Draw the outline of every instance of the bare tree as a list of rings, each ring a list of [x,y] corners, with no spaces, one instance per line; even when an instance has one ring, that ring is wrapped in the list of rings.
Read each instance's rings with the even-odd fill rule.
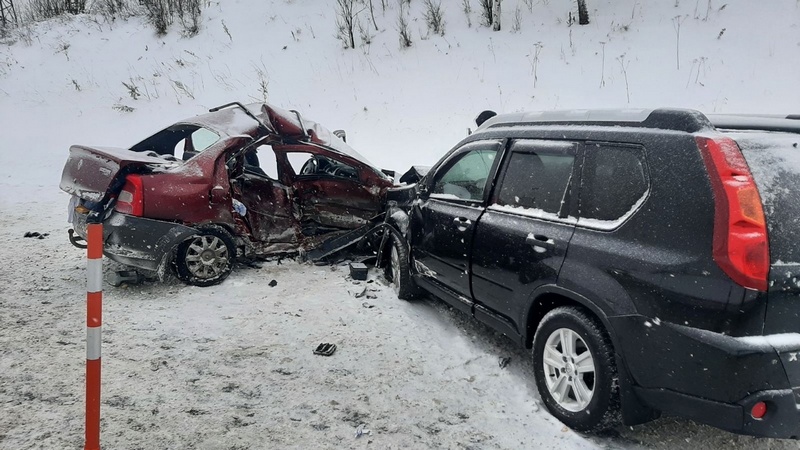
[[[579,25],[586,25],[590,23],[587,5],[586,4],[586,0],[577,0],[578,10],[579,21]]]
[[[501,31],[501,0],[493,0],[493,16],[492,25],[494,31]]]
[[[376,32],[379,31],[375,18],[373,4],[373,0],[368,0],[368,4],[371,17]]]
[[[337,38],[343,42],[345,48],[355,48],[355,41],[354,32],[356,11],[355,10],[355,4],[356,0],[336,0],[336,16]]]
[[[493,0],[479,0],[479,4],[481,9],[482,24],[488,27],[492,25],[493,21]]]
[[[0,28],[3,28],[9,25],[9,23],[15,26],[18,22],[16,11],[14,5],[13,0],[0,0]]]

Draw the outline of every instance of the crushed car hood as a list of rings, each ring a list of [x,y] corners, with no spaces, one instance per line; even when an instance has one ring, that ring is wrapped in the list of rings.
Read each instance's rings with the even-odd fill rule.
[[[321,125],[304,117],[301,124],[296,113],[266,104],[261,105],[262,118],[267,120],[273,126],[275,131],[283,137],[289,137],[297,139],[302,139],[307,135],[302,131],[304,126],[310,141],[330,148],[338,152],[349,156],[380,171],[364,157],[351,147],[348,144]]]

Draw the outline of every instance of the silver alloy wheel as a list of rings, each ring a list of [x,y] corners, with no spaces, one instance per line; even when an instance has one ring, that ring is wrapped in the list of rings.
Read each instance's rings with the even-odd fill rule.
[[[581,412],[589,405],[595,390],[595,374],[596,370],[593,355],[580,335],[568,328],[560,328],[551,333],[545,344],[543,354],[543,363],[546,384],[549,392],[559,406],[570,412]]]
[[[391,247],[391,251],[390,258],[392,280],[393,288],[396,293],[399,293],[400,289],[400,279],[401,275],[400,270],[399,255],[397,249],[393,243]]]
[[[230,263],[230,255],[224,241],[218,237],[213,235],[203,235],[194,238],[187,248],[185,260],[186,266],[191,274],[197,278],[206,279],[210,279],[222,275]]]

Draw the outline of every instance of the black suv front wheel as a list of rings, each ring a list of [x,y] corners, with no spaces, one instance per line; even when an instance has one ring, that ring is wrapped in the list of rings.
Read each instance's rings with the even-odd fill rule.
[[[393,288],[399,299],[406,300],[414,298],[417,294],[417,288],[411,275],[410,264],[408,250],[403,239],[398,232],[394,230],[390,230],[390,241],[387,249],[389,253],[389,261],[385,268],[385,277],[392,284]]]
[[[597,320],[581,309],[569,306],[556,308],[546,314],[540,323],[535,335],[533,345],[533,359],[536,382],[541,398],[551,414],[576,431],[597,432],[612,428],[621,422],[617,372],[612,345],[605,331]]]

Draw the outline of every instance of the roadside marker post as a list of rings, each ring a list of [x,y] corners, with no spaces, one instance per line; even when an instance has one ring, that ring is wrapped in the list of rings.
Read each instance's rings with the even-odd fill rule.
[[[86,360],[86,387],[85,450],[100,450],[100,407],[101,385],[101,349],[102,309],[102,285],[103,227],[102,223],[89,223],[87,231],[87,327]]]

